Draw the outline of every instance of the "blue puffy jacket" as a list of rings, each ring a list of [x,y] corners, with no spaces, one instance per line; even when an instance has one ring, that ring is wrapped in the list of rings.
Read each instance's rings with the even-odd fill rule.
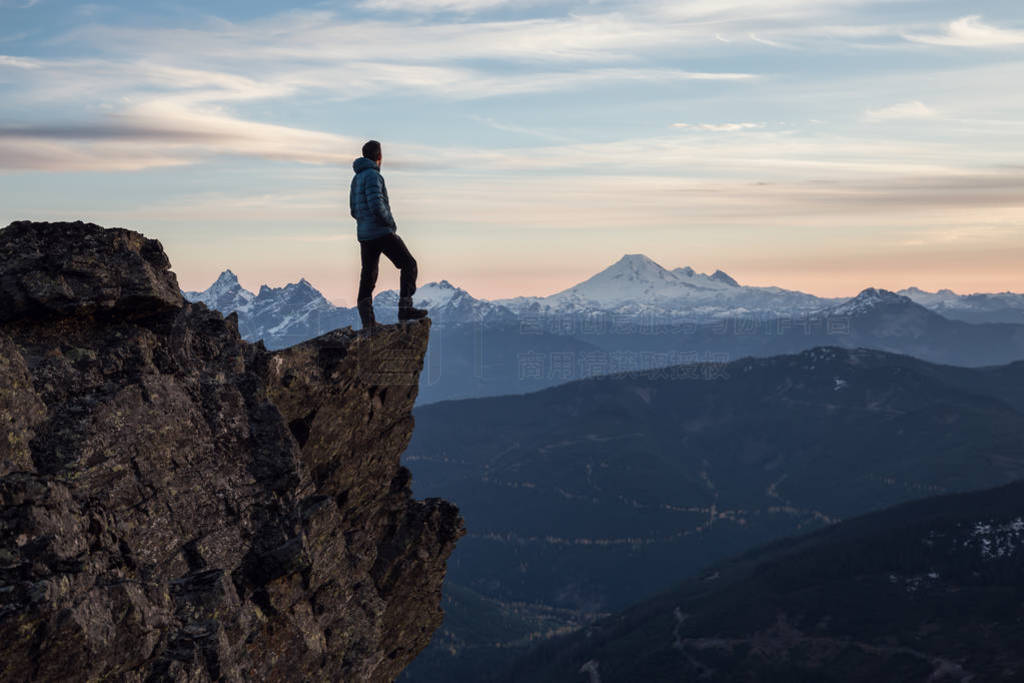
[[[350,205],[351,215],[357,220],[357,236],[359,241],[371,240],[397,231],[397,226],[391,212],[386,187],[376,162],[365,157],[359,157],[353,163],[354,177],[352,181],[350,195]]]

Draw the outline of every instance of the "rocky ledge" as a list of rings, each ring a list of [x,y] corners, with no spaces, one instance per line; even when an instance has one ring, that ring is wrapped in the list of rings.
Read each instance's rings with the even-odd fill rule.
[[[409,472],[398,463],[413,431],[412,409],[429,334],[429,321],[385,327],[371,338],[343,329],[275,354],[240,339],[236,319],[184,301],[160,243],[135,232],[80,223],[17,223],[0,230],[0,680],[391,681],[428,642],[442,617],[439,605],[446,560],[463,530],[457,508],[441,500],[412,500]]]

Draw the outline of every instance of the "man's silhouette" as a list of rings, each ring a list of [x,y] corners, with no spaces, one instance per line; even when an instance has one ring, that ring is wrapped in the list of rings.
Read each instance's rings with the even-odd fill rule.
[[[379,171],[382,160],[382,150],[379,142],[371,139],[362,148],[363,156],[352,162],[355,175],[352,181],[350,195],[351,216],[357,220],[357,234],[361,250],[361,271],[357,305],[363,329],[370,330],[376,323],[373,309],[372,294],[377,281],[379,258],[382,252],[400,271],[400,292],[397,318],[401,321],[423,318],[428,314],[426,310],[414,308],[412,298],[416,289],[417,263],[397,233],[397,226],[390,209],[389,200],[384,180]]]

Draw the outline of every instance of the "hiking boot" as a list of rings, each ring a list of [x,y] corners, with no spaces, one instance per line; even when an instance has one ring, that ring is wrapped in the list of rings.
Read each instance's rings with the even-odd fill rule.
[[[417,320],[426,317],[429,312],[425,309],[420,309],[413,307],[413,302],[411,297],[404,297],[399,299],[398,317],[399,321]]]
[[[360,318],[362,327],[362,331],[372,334],[375,329],[382,326],[376,322],[372,303],[372,299],[365,299],[357,302],[357,308]]]

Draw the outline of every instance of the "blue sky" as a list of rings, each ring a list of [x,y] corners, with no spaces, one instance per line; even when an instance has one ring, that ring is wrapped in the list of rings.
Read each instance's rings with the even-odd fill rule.
[[[76,3],[51,0],[0,0],[0,222],[17,219],[82,219],[140,230],[163,241],[184,288],[203,288],[228,266],[250,287],[307,278],[335,300],[351,303],[359,259],[346,203],[351,161],[367,137],[384,142],[384,170],[401,233],[421,263],[421,282],[445,278],[485,297],[549,293],[570,285],[630,252],[644,252],[668,267],[721,268],[745,284],[775,284],[825,295],[854,294],[865,286],[951,288],[960,291],[1024,290],[1024,88],[1024,7],[1015,2],[920,0],[588,0],[560,2],[485,0],[373,0],[295,4],[251,2]],[[386,268],[382,286],[395,284]]]

